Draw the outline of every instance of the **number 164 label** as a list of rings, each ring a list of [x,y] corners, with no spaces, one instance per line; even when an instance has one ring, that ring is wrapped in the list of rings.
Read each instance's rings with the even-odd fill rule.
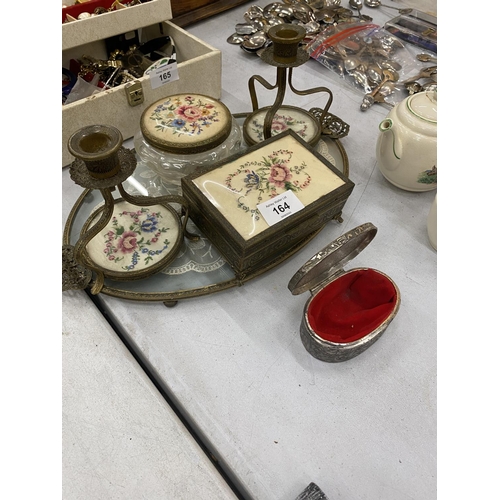
[[[296,213],[304,208],[303,204],[290,189],[281,195],[275,197],[268,201],[258,204],[257,208],[269,225],[271,226],[284,219]]]

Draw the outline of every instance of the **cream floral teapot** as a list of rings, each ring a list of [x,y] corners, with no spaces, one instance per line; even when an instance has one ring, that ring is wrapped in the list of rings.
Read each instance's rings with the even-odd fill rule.
[[[376,150],[377,164],[381,172],[387,180],[396,186],[405,190],[418,192],[429,191],[437,188],[437,91],[432,90],[418,93],[411,95],[395,106],[379,125],[380,132],[377,142]]]

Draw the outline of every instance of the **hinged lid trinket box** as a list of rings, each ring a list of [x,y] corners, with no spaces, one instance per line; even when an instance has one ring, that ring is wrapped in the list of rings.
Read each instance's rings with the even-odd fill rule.
[[[295,133],[288,130],[214,165],[203,168],[182,178],[182,192],[188,204],[190,216],[197,226],[215,245],[241,280],[265,265],[309,235],[323,227],[331,219],[341,220],[341,214],[344,204],[354,188],[354,183]],[[275,209],[277,220],[269,222],[265,211]],[[272,205],[285,198],[291,201],[276,206]]]
[[[301,340],[307,351],[317,359],[328,362],[339,362],[348,360],[360,354],[379,339],[398,312],[401,302],[399,289],[392,279],[380,271],[370,268],[356,268],[345,272],[342,266],[358,255],[372,241],[378,230],[372,223],[366,223],[347,232],[332,242],[315,255],[293,276],[287,287],[295,296],[308,290],[312,293],[305,306],[300,329]]]

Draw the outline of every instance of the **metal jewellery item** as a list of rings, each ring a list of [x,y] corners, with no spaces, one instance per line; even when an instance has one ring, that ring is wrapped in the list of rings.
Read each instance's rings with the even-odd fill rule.
[[[383,7],[398,10],[399,13],[404,15],[409,13],[414,9],[408,8],[401,8],[384,4],[381,3],[381,0],[364,0],[364,4],[368,7],[372,8]]]
[[[389,82],[393,82],[398,80],[399,76],[397,72],[387,69],[382,69],[383,76],[380,82],[370,93],[365,95],[361,104],[360,109],[365,112],[375,102],[385,102],[385,95],[380,93],[381,89]]]
[[[315,483],[311,482],[299,495],[295,500],[328,500],[328,498],[322,490]]]

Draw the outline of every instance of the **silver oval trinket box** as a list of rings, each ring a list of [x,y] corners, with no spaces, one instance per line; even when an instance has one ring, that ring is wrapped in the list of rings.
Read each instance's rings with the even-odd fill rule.
[[[401,300],[399,288],[390,277],[380,271],[370,268],[356,268],[345,271],[342,266],[359,254],[372,241],[378,230],[372,223],[365,223],[347,232],[332,242],[315,255],[293,276],[287,287],[295,296],[308,290],[312,293],[305,306],[300,328],[301,340],[307,351],[317,359],[327,362],[342,362],[358,356],[379,339],[398,312]]]

